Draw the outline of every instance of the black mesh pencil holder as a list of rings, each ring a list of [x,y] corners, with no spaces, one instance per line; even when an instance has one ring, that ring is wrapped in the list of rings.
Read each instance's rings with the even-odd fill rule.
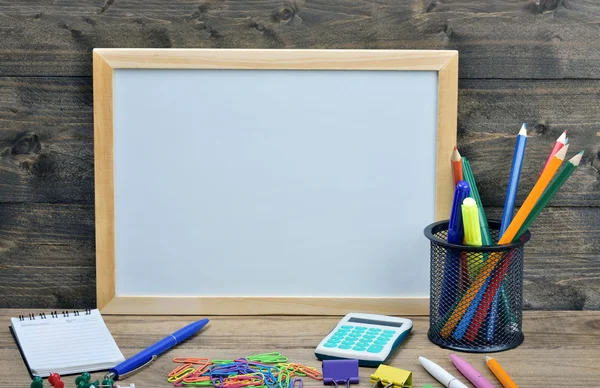
[[[430,326],[428,334],[430,341],[444,348],[460,351],[483,353],[502,351],[514,348],[524,341],[522,330],[523,276],[523,260],[524,244],[531,238],[528,230],[519,241],[508,245],[479,247],[450,244],[446,241],[447,235],[448,221],[442,221],[427,226],[424,231],[426,237],[431,241],[430,296]],[[500,226],[500,222],[490,221],[489,226],[493,240],[497,243]]]

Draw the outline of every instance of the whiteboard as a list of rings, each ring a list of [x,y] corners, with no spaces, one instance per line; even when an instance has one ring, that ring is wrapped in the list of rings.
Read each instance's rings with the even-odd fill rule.
[[[435,221],[438,136],[438,71],[284,70],[241,69],[143,69],[115,68],[113,72],[114,269],[115,295],[124,298],[262,297],[307,298],[427,298],[429,294],[429,245],[422,228]]]

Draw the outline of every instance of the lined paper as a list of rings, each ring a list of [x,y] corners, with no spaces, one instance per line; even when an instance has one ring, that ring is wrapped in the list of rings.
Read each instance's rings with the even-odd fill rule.
[[[78,317],[71,314],[67,317],[61,315],[55,318],[47,315],[45,320],[38,317],[34,320],[30,320],[27,316],[23,322],[17,318],[11,318],[13,329],[33,375],[44,377],[54,372],[63,374],[70,373],[76,373],[90,370],[109,369],[125,359],[122,355],[98,310],[93,310],[88,314],[82,312]]]

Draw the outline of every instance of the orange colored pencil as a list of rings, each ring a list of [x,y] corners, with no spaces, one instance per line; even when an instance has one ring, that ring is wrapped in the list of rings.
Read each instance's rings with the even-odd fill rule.
[[[494,358],[486,356],[486,364],[488,367],[500,382],[504,388],[518,388],[518,387],[506,372]]]
[[[498,243],[499,245],[511,243],[525,220],[559,168],[565,157],[568,149],[568,145],[561,148],[553,158],[551,162],[542,174],[506,230]],[[497,252],[493,252],[488,259],[463,297],[442,329],[441,332],[442,337],[449,338],[456,326],[460,321],[475,297],[494,269],[501,258],[502,254]]]
[[[454,148],[451,159],[452,174],[453,178],[454,187],[456,187],[457,183],[462,180],[464,180],[463,177],[462,162],[462,158],[459,152],[458,151],[456,146],[454,146]]]

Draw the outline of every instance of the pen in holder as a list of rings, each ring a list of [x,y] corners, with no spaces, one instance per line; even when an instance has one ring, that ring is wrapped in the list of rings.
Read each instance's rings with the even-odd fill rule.
[[[522,331],[523,275],[523,260],[524,244],[531,238],[528,230],[519,241],[506,245],[472,246],[447,243],[448,221],[441,221],[427,226],[424,231],[425,235],[431,242],[430,255],[430,326],[428,334],[430,341],[444,348],[460,351],[483,353],[502,351],[514,348],[521,344],[524,338]],[[494,243],[498,241],[500,222],[490,221],[489,226]],[[497,294],[501,294],[505,301],[502,305],[509,308],[500,308],[500,303],[494,303]]]

